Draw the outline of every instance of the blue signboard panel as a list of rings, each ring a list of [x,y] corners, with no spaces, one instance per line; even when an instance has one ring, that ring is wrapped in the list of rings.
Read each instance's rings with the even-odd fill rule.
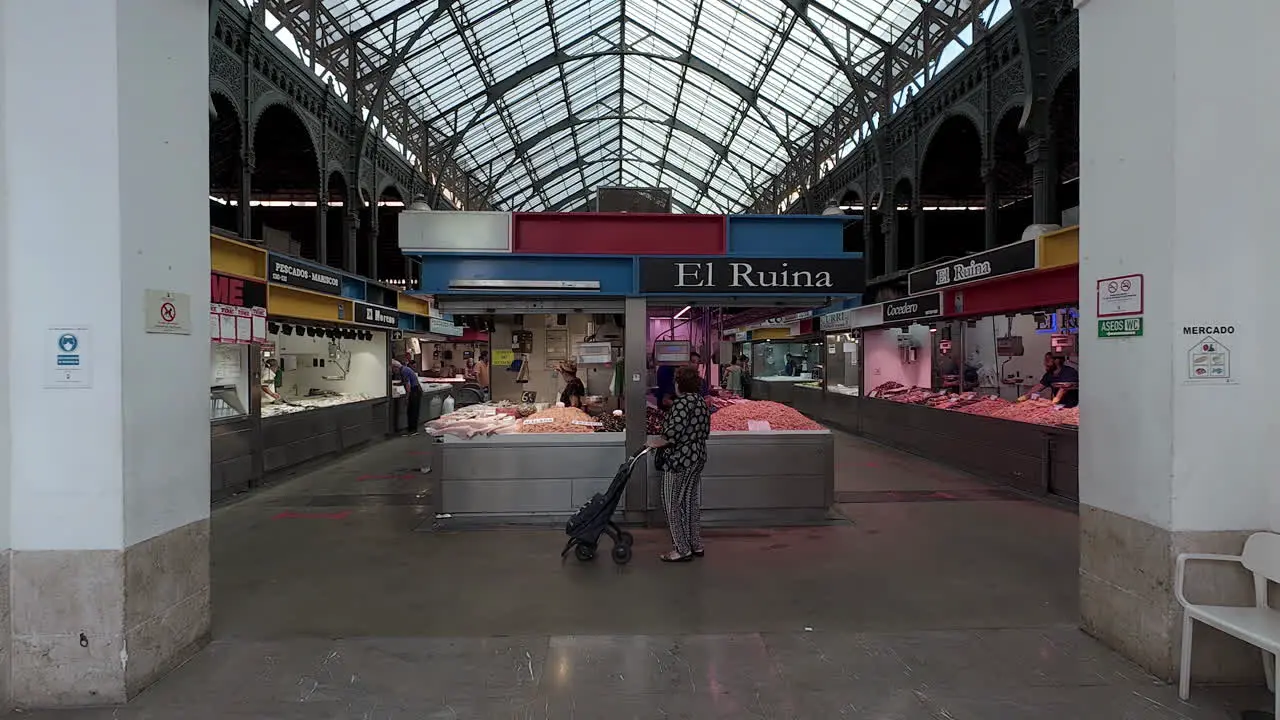
[[[360,279],[348,276],[343,276],[341,292],[343,297],[361,300],[366,300],[366,282]]]
[[[420,292],[439,295],[456,294],[483,295],[567,295],[576,294],[625,296],[634,293],[634,260],[629,257],[589,257],[528,255],[440,256],[423,257]],[[503,287],[483,288],[483,281],[545,282],[570,281],[598,283],[598,289],[576,291],[550,288],[521,289],[517,287]],[[459,283],[471,283],[466,288],[459,287]]]
[[[844,226],[857,218],[848,216],[746,215],[733,215],[728,217],[728,255],[740,257],[860,257],[860,253],[844,253]]]

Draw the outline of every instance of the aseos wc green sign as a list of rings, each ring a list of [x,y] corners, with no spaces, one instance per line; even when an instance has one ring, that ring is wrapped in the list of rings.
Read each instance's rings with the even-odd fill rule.
[[[1098,338],[1138,337],[1143,335],[1143,318],[1139,317],[1111,319],[1098,319]]]

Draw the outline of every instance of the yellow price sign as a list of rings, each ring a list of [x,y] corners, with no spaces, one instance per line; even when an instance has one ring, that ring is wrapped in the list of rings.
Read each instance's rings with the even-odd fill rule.
[[[510,350],[495,350],[492,354],[493,366],[510,366],[515,360],[515,353]]]

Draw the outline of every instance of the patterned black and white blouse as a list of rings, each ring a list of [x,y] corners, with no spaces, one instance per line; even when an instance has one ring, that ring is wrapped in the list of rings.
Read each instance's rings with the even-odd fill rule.
[[[710,411],[704,398],[697,392],[678,396],[663,422],[663,435],[669,444],[663,451],[663,458],[666,471],[678,473],[701,472],[707,460],[707,441],[710,431]]]

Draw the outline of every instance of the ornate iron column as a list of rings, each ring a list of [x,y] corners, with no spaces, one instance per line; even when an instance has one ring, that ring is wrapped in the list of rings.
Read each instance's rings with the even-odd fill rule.
[[[984,214],[985,240],[984,247],[988,249],[994,248],[999,244],[998,237],[998,198],[995,167],[995,162],[988,159],[983,164],[981,170],[984,187]]]
[[[913,264],[918,265],[924,262],[925,258],[925,214],[922,204],[917,180],[912,187],[913,193],[911,208],[913,227]]]
[[[369,208],[370,215],[368,232],[369,244],[369,263],[367,277],[378,281],[378,255],[380,236],[380,213],[379,198],[375,196],[371,200]]]
[[[320,165],[317,200],[315,217],[316,225],[316,249],[318,262],[322,264],[328,264],[327,239],[327,228],[329,193],[327,181],[328,177],[323,168],[323,158]]]
[[[239,208],[240,225],[239,232],[241,237],[247,239],[252,237],[251,210],[252,188],[252,176],[255,168],[256,158],[252,148],[252,137],[250,136],[246,142],[242,143],[241,162],[241,172],[239,194]]]
[[[343,260],[343,269],[353,273],[358,273],[358,235],[360,224],[359,220],[358,199],[359,189],[348,190],[347,196],[344,200],[344,216],[345,250]]]
[[[1058,173],[1056,168],[1055,147],[1047,127],[1043,132],[1037,132],[1029,137],[1026,159],[1032,170],[1033,222],[1039,224],[1055,224],[1061,221],[1056,202]]]
[[[881,206],[882,210],[881,225],[884,243],[885,275],[891,274],[899,269],[897,246],[896,200],[891,189],[887,189],[883,192]]]

